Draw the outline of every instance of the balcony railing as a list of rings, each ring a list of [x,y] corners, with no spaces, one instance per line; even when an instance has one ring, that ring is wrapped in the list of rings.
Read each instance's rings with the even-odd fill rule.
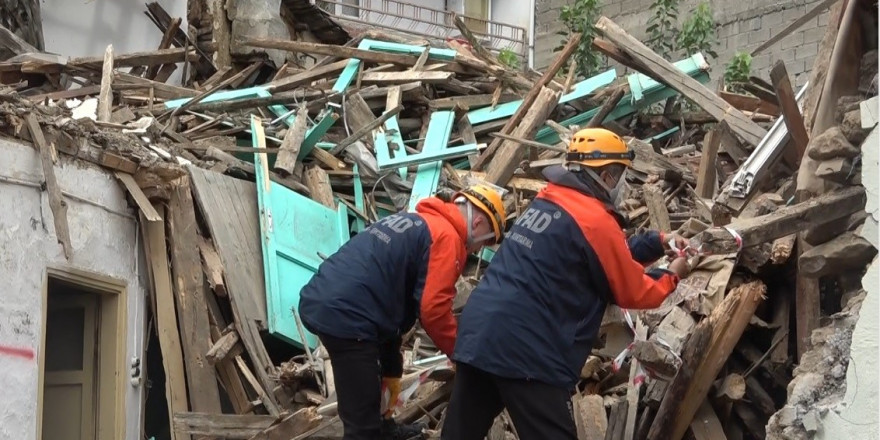
[[[401,31],[411,34],[431,38],[440,38],[444,39],[459,36],[460,33],[453,21],[453,16],[451,12],[396,0],[311,0],[317,5],[334,16],[337,20]],[[507,48],[518,56],[523,65],[527,65],[527,33],[524,28],[494,21],[461,15],[468,28],[482,41],[486,48],[496,53]]]

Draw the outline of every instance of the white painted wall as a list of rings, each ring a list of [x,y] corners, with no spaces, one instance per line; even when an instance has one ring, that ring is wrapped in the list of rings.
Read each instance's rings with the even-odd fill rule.
[[[31,146],[0,139],[0,155],[3,159],[0,175],[0,275],[5,287],[0,292],[0,415],[0,439],[35,439],[37,430],[38,356],[43,335],[42,314],[42,293],[48,265],[73,267],[125,280],[128,286],[128,316],[127,359],[142,356],[145,301],[144,287],[138,277],[138,260],[142,259],[137,243],[137,224],[120,187],[111,174],[97,168],[69,162],[64,156],[54,170],[62,190],[105,207],[103,208],[67,197],[68,219],[73,250],[71,260],[67,262],[54,234],[54,224],[46,193],[30,186],[7,182],[8,179],[38,184],[44,180],[39,156]],[[140,410],[143,394],[143,387],[136,388],[126,383],[126,439],[140,439]]]
[[[880,304],[880,265],[875,257],[862,282],[867,295],[861,307],[859,319],[852,334],[851,358],[847,371],[846,392],[841,404],[833,410],[826,412],[820,419],[816,440],[863,439],[875,439],[880,437],[880,422],[878,418],[880,394],[880,377],[877,373],[880,369]],[[880,248],[878,240],[878,221],[880,221],[880,153],[877,148],[880,143],[880,127],[876,127],[862,146],[862,180],[867,192],[866,212],[870,214],[862,230],[862,236],[876,247]]]
[[[157,49],[162,37],[162,33],[146,14],[146,1],[116,0],[41,0],[44,38],[47,52],[73,57],[82,56],[102,56],[108,44],[113,44],[114,52],[118,54],[153,50]],[[158,0],[159,4],[169,13],[172,18],[179,17],[183,19],[181,29],[186,30],[186,0]],[[172,81],[179,81],[181,69],[180,66],[172,77]]]

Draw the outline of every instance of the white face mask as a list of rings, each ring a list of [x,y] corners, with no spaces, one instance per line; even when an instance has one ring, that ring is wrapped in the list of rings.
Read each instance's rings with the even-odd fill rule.
[[[472,248],[478,245],[482,248],[484,242],[495,237],[494,232],[490,232],[481,236],[477,237],[474,236],[473,225],[473,204],[469,202],[463,196],[455,201],[455,203],[462,203],[466,204],[467,210],[467,217],[466,221],[467,225],[467,238],[466,245],[468,248]]]
[[[607,191],[610,201],[615,208],[622,206],[626,192],[624,189],[627,186],[626,177],[627,172],[625,168],[624,171],[618,179],[614,187],[615,188],[610,188],[598,174],[588,167],[583,167],[584,170],[601,186]]]

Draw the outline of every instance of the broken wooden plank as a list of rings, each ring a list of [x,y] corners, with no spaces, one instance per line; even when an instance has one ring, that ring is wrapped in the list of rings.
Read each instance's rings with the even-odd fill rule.
[[[668,85],[690,99],[714,117],[718,121],[726,119],[734,132],[751,144],[757,146],[766,134],[765,130],[696,80],[683,73],[670,63],[655,53],[608,18],[603,16],[597,22],[596,27],[607,39],[616,45],[628,58],[628,65]]]
[[[112,110],[113,99],[112,90],[113,68],[114,62],[113,47],[112,44],[107,46],[104,57],[100,87],[100,92],[98,100],[97,120],[103,122],[109,122]]]
[[[627,383],[626,393],[627,411],[623,438],[628,439],[634,438],[636,426],[639,402],[640,390],[642,382],[637,380],[636,376],[639,372],[639,360],[634,356],[630,362],[630,366],[629,379]],[[647,337],[647,328],[638,315],[635,315],[635,322],[634,337],[638,340],[645,340]],[[627,310],[623,313],[629,313]]]
[[[579,436],[579,440],[604,440],[608,426],[608,422],[602,396],[594,394],[590,395],[576,396],[577,404],[577,410],[574,415],[580,420],[583,430],[583,436]]]
[[[301,409],[286,417],[278,423],[251,437],[250,440],[288,440],[293,439],[300,435],[307,433],[321,424],[323,417],[318,415],[315,407],[310,407]]]
[[[556,74],[565,64],[574,52],[580,41],[581,34],[577,33],[570,36],[568,41],[555,60],[540,79],[523,99],[523,100],[515,112],[500,131],[503,134],[513,134],[515,129],[521,127],[521,124],[526,115],[532,110],[537,99],[544,91],[545,87],[554,78]],[[495,139],[473,164],[472,169],[480,171],[488,160],[501,145],[503,141],[499,139]],[[527,136],[519,135],[517,137],[526,138],[530,138],[533,136]],[[556,103],[559,99],[557,94]],[[547,119],[546,115],[542,121]]]
[[[832,274],[839,274],[847,271],[858,270],[863,270],[867,265],[877,254],[877,249],[868,241],[854,232],[846,232],[828,242],[814,247],[802,253],[798,260],[799,273],[811,278],[818,278]]]
[[[336,155],[342,152],[347,147],[365,136],[375,129],[379,127],[391,118],[395,116],[403,109],[403,105],[397,105],[397,106],[383,113],[380,117],[360,126],[356,131],[333,147],[330,151],[330,155]],[[368,113],[372,116],[372,112]]]
[[[864,188],[858,187],[849,187],[793,205],[782,207],[771,214],[733,221],[728,227],[736,231],[742,238],[742,247],[749,247],[771,242],[776,239],[846,216],[863,209],[866,199]],[[708,252],[719,253],[733,252],[737,250],[736,240],[723,228],[710,228],[698,236]]]
[[[649,215],[651,227],[656,230],[661,231],[671,231],[672,229],[668,210],[662,190],[656,185],[652,184],[645,184],[642,189],[645,202]]]
[[[311,198],[321,204],[331,209],[335,210],[336,206],[332,188],[327,174],[324,170],[317,166],[312,165],[306,168],[303,177],[304,184],[308,187],[311,193]]]
[[[306,70],[302,72],[275,80],[266,85],[268,91],[274,94],[281,92],[295,89],[302,86],[308,85],[317,80],[329,77],[342,71],[349,63],[349,59],[345,59],[340,61],[327,65]]]
[[[271,426],[275,421],[275,417],[267,415],[234,415],[214,413],[182,412],[178,412],[173,415],[173,429],[176,433],[232,439],[249,439]]]
[[[450,110],[456,108],[461,108],[467,110],[472,110],[477,108],[491,106],[495,97],[491,94],[480,94],[478,95],[471,95],[457,96],[433,99],[428,102],[428,106],[433,109],[444,110]],[[503,93],[498,96],[498,100],[496,104],[511,102],[520,99],[517,95],[510,93]]]
[[[506,187],[513,188],[523,191],[538,192],[545,188],[548,182],[541,180],[518,177],[513,177],[507,182]],[[481,180],[485,180],[487,174],[483,172],[464,170],[454,170],[460,179],[464,179],[471,177]]]
[[[180,336],[178,331],[176,310],[166,243],[165,226],[162,221],[147,221],[143,219],[141,223],[151,273],[153,295],[156,302],[156,328],[159,340],[165,374],[165,391],[169,418],[173,419],[173,414],[187,411],[189,407],[187,397],[184,364]],[[172,431],[171,439],[189,439],[189,434],[177,435]],[[153,205],[160,216],[165,216],[165,208],[160,205]]]
[[[780,114],[780,108],[776,103],[767,101],[759,97],[723,91],[719,91],[718,95],[727,102],[739,110],[746,112],[750,112],[776,116]]]
[[[56,238],[62,246],[65,259],[70,260],[73,251],[67,216],[67,205],[63,198],[62,191],[57,180],[54,169],[54,159],[57,155],[52,144],[47,143],[42,130],[35,114],[29,112],[25,118],[31,138],[39,152],[49,205],[52,212]]]
[[[706,199],[714,199],[715,191],[717,187],[716,160],[722,137],[719,131],[727,128],[716,128],[708,131],[704,139],[701,155],[696,187],[695,191],[699,197]],[[718,125],[726,124],[726,121],[722,120]]]
[[[617,105],[623,97],[626,91],[624,87],[618,87],[611,96],[608,97],[596,113],[585,126],[585,128],[592,128],[601,127],[608,115]]]
[[[0,47],[5,48],[12,52],[15,55],[20,55],[26,53],[37,53],[42,52],[1,24],[0,25]]]
[[[711,385],[733,350],[766,292],[766,286],[758,280],[740,286],[732,290],[707,318],[699,323],[688,343],[682,358],[683,364],[693,366],[692,374],[679,374],[671,382],[648,435],[648,440],[680,440],[691,423],[700,406],[705,399]]]
[[[162,218],[155,209],[152,204],[137,183],[132,175],[120,172],[116,172],[115,175],[123,184],[147,220],[153,222],[158,221],[162,221]]]
[[[234,348],[239,343],[240,339],[236,331],[232,330],[223,335],[220,339],[216,341],[206,353],[205,358],[211,366],[222,361],[231,356],[235,356],[241,353],[234,353],[230,355]]]
[[[528,139],[533,138],[538,129],[543,125],[558,102],[561,95],[560,93],[543,86],[523,115],[511,133],[515,138]],[[496,138],[492,143],[501,142],[498,152],[489,164],[486,170],[488,182],[503,186],[509,181],[524,155],[526,149],[517,142]],[[525,103],[517,110],[517,114],[526,107]],[[479,157],[485,157],[492,145]],[[507,134],[509,130],[502,130],[501,134]]]
[[[167,223],[176,303],[186,370],[186,376],[190,399],[190,409],[198,412],[221,413],[221,406],[215,369],[205,361],[204,347],[211,346],[211,339],[207,305],[203,288],[203,278],[201,261],[198,245],[198,229],[188,176],[183,176],[174,187],[168,205]]]
[[[500,133],[491,133],[490,136],[507,140],[515,142],[526,146],[552,151],[560,152],[564,153],[568,151],[567,147],[556,145],[551,145],[531,140],[518,138],[514,136],[507,135]]]
[[[141,86],[145,89],[152,89],[155,97],[162,99],[175,99],[194,96],[199,93],[195,90],[183,87],[175,86],[143,78],[137,77],[126,73],[118,72],[114,72],[113,84],[125,84]]]
[[[302,142],[304,141],[308,124],[308,113],[307,106],[304,104],[298,108],[293,125],[288,128],[281,145],[275,162],[273,168],[276,172],[283,176],[287,176],[291,175],[296,164]]]
[[[690,429],[693,434],[695,440],[727,440],[723,427],[714,410],[707,400],[704,400],[700,406],[690,425]]]
[[[191,62],[198,60],[198,55],[193,51],[186,51],[182,48],[172,48],[147,52],[140,52],[124,54],[114,56],[114,68],[126,67],[149,66],[182,62],[186,60]],[[96,70],[101,69],[103,65],[103,57],[82,57],[69,59],[67,66]]]
[[[804,121],[797,103],[783,60],[778,60],[771,71],[770,76],[778,99],[780,103],[783,118],[791,138],[788,146],[783,153],[786,162],[794,168],[799,165],[809,142],[809,137],[804,125]]]
[[[239,159],[223,150],[229,148],[209,146],[205,152],[205,157],[209,159],[218,160],[226,163],[230,166],[248,175],[249,178],[254,178],[256,171],[253,164]],[[290,189],[306,195],[310,195],[310,190],[303,184],[291,177],[282,177],[274,173],[270,173],[270,180],[286,187]],[[270,153],[278,150],[273,149],[266,149],[262,151],[256,148],[244,147],[237,147],[231,151],[246,152],[263,152]]]
[[[451,72],[433,71],[404,71],[402,72],[365,72],[360,78],[364,84],[377,84],[381,85],[402,84],[413,82],[421,82],[427,84],[438,84],[450,81],[455,74]]]

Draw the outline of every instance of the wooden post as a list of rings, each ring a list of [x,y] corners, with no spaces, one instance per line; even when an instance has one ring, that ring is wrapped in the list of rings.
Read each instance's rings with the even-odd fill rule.
[[[113,97],[111,88],[113,76],[113,47],[112,44],[106,47],[102,69],[102,74],[100,91],[98,103],[97,116],[97,120],[101,122],[109,122],[112,111],[112,107]]]
[[[56,155],[53,145],[47,143],[37,118],[33,113],[28,113],[25,119],[33,142],[37,146],[40,156],[42,167],[50,208],[52,212],[57,240],[62,246],[65,258],[69,260],[73,250],[71,242],[67,216],[67,206],[56,178],[54,170],[54,159]]]
[[[312,199],[332,209],[336,209],[332,188],[329,182],[329,178],[326,172],[318,166],[313,165],[306,168],[303,178],[304,183],[310,190]]]
[[[212,14],[212,38],[216,44],[215,59],[217,70],[232,66],[231,53],[231,40],[230,27],[225,8],[226,0],[212,0],[211,4]]]
[[[670,216],[661,189],[655,185],[651,184],[645,184],[642,189],[644,198],[649,215],[651,228],[660,231],[672,231]]]
[[[688,342],[682,358],[684,364],[693,374],[679,373],[671,383],[648,435],[648,440],[681,440],[699,407],[705,399],[711,385],[732,352],[766,292],[766,286],[758,280],[736,287],[712,312],[709,317],[700,322]]]
[[[308,118],[307,117],[308,112],[307,107],[304,102],[297,110],[293,125],[288,128],[281,145],[274,166],[274,170],[282,176],[288,176],[292,174],[299,154],[301,145],[306,135]]]
[[[623,97],[625,93],[625,89],[623,87],[619,87],[614,92],[602,105],[597,112],[586,125],[585,128],[590,128],[601,127],[608,114],[614,109]]]
[[[797,103],[784,62],[782,60],[778,60],[771,71],[770,75],[781,107],[782,115],[790,136],[791,140],[784,152],[785,161],[794,168],[798,166],[806,150],[809,138],[804,125],[804,121]]]
[[[709,199],[713,199],[717,185],[716,162],[718,152],[722,136],[720,130],[727,129],[717,127],[707,132],[704,139],[699,168],[699,173],[697,177],[696,193],[702,198]],[[726,125],[726,121],[721,121],[719,125]]]

